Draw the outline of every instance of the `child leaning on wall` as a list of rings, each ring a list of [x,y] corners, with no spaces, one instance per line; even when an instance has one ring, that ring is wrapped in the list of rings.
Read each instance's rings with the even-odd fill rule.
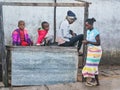
[[[41,24],[41,28],[38,28],[38,36],[36,45],[39,45],[37,46],[42,45],[43,40],[44,41],[47,34],[49,30],[49,23],[45,21],[44,20]]]

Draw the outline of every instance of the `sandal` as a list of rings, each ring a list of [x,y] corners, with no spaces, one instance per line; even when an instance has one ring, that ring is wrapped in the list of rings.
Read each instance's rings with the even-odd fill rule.
[[[87,82],[84,84],[87,86],[93,86],[93,85]]]
[[[94,86],[97,86],[97,83],[95,82],[89,81],[91,82],[86,82]]]

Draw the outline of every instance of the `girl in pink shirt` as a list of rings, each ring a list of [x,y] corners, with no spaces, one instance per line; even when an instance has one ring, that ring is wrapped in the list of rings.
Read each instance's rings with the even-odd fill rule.
[[[38,29],[38,33],[37,44],[35,45],[41,45],[41,44],[44,40],[46,35],[47,35],[49,28],[49,23],[45,21],[44,22],[43,21],[41,25],[42,27]]]

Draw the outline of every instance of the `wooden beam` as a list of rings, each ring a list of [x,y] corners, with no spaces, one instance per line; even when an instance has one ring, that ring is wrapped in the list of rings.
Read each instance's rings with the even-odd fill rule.
[[[54,6],[54,42],[56,42],[56,6]],[[55,5],[57,2],[57,0],[54,0]]]
[[[85,5],[85,3],[56,3],[56,6],[59,7],[84,7]]]
[[[42,6],[46,7],[44,6],[52,7],[50,6],[55,7],[53,6],[60,7],[84,7],[85,5],[85,3],[83,2],[79,3],[81,2],[75,3],[31,3],[17,2],[0,2],[2,5],[13,6],[40,6],[44,7]]]
[[[8,71],[7,67],[6,56],[5,50],[6,52],[5,47],[4,40],[4,36],[3,23],[3,15],[2,6],[0,3],[0,49],[2,62],[2,79],[5,86],[6,88],[8,85],[8,76],[7,69]]]
[[[76,1],[86,3],[91,4],[93,3],[81,0],[74,0]]]
[[[87,20],[89,15],[89,9],[88,11],[89,5],[87,2],[86,5],[84,8],[84,28],[83,26],[84,34],[84,40],[85,40],[87,35],[87,31],[85,25],[86,18]],[[87,53],[87,45],[83,45],[83,54],[82,63],[82,67],[85,65]],[[86,81],[84,79],[82,75],[82,82]]]

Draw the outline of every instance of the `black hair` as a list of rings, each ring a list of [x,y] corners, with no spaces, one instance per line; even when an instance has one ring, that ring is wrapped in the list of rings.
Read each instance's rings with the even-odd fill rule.
[[[44,25],[45,24],[50,24],[46,21],[43,21],[41,24],[42,28],[45,28],[43,27]]]
[[[94,22],[96,22],[95,18],[90,18],[88,19],[84,22],[88,22],[88,24],[93,25]]]
[[[18,21],[18,27],[20,23],[23,22],[25,25],[25,21],[21,20]]]

